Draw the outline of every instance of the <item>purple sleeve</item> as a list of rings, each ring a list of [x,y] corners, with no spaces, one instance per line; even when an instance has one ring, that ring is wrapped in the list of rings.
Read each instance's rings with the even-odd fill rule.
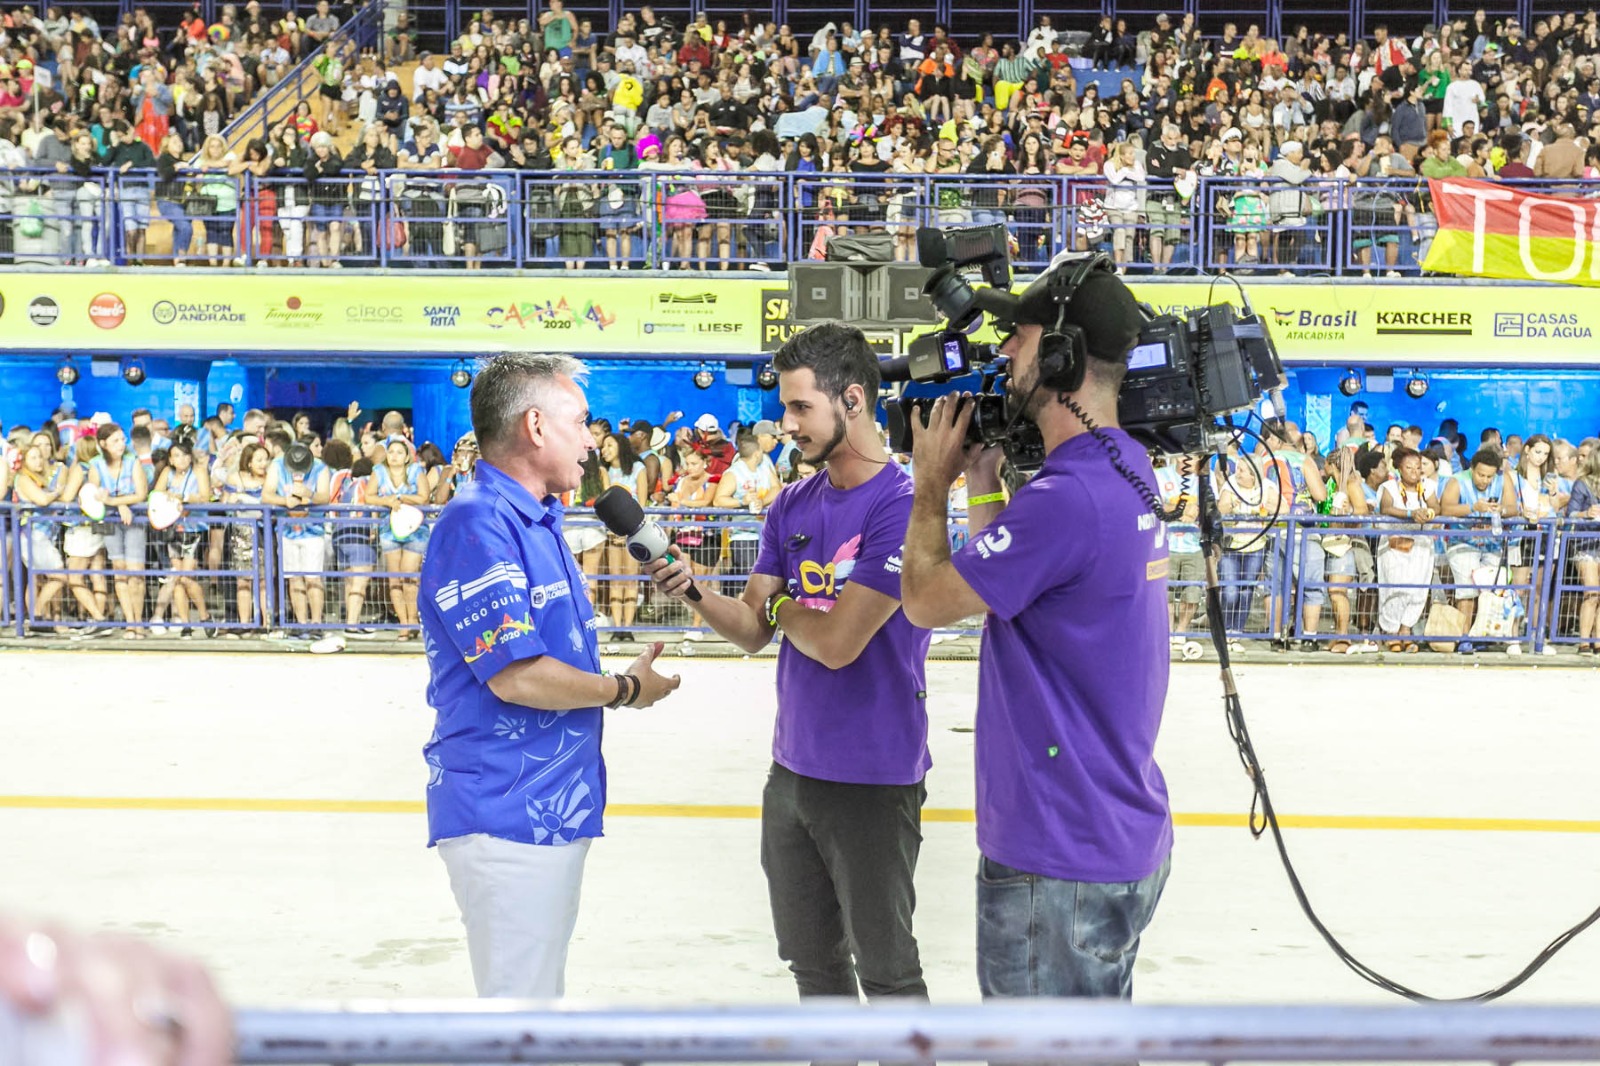
[[[759,552],[751,573],[772,575],[788,581],[782,569],[782,536],[780,528],[787,490],[781,492],[768,509],[763,522]]]
[[[1076,481],[1058,475],[1036,479],[1021,488],[992,524],[955,554],[952,561],[958,572],[998,618],[1010,621],[1050,589],[1073,584],[1086,572],[1094,557],[1099,525],[1093,500]]]
[[[901,563],[905,537],[909,522],[913,499],[909,490],[884,500],[871,512],[850,581],[897,600],[901,598]]]
[[[527,594],[529,580],[542,583],[540,576],[525,574],[523,554],[498,516],[486,515],[479,521],[459,523],[454,535],[430,544],[429,559],[423,570],[420,588],[424,614],[433,614],[438,621],[433,634],[455,648],[478,681],[485,683],[516,661],[543,656],[549,649],[533,623],[540,613],[530,610]]]

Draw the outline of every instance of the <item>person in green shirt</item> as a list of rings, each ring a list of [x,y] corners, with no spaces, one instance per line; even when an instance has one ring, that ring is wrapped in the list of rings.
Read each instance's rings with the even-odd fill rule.
[[[1468,177],[1468,168],[1451,155],[1451,142],[1449,133],[1441,129],[1431,132],[1420,152],[1420,173],[1424,179],[1436,179]],[[1417,235],[1416,252],[1417,263],[1420,267],[1424,262],[1438,227],[1427,185],[1424,181],[1419,185],[1416,224]]]
[[[1443,62],[1439,51],[1432,51],[1427,57],[1419,77],[1423,92],[1423,102],[1428,130],[1431,132],[1439,128],[1447,89],[1451,81],[1451,75]]]
[[[996,61],[994,72],[995,107],[1002,112],[1006,111],[1013,96],[1018,94],[1029,77],[1040,66],[1037,62],[1017,54],[1016,46],[1009,42],[1002,46],[1000,59]]]
[[[1421,152],[1420,172],[1425,177],[1435,179],[1469,176],[1467,167],[1450,154],[1450,135],[1444,130],[1436,130],[1431,133]]]
[[[602,189],[598,212],[606,250],[608,269],[623,270],[630,264],[633,254],[633,234],[638,231],[640,223],[638,187],[630,180],[607,185]],[[620,171],[633,171],[639,168],[639,158],[625,126],[619,121],[605,133],[606,141],[597,154],[597,165],[601,170]]]
[[[548,0],[548,9],[539,15],[538,24],[543,36],[544,49],[555,49],[560,56],[571,55],[571,45],[578,28],[575,16],[565,9],[564,0]]]
[[[339,44],[330,41],[313,62],[312,66],[320,81],[319,94],[324,104],[324,117],[321,128],[335,136],[341,132],[344,119],[343,88],[344,76],[344,61],[337,51]]]

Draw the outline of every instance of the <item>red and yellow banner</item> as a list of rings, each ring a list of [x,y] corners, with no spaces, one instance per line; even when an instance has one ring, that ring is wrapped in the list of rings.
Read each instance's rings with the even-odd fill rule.
[[[1428,181],[1439,229],[1422,266],[1428,270],[1451,274],[1600,286],[1600,201],[1578,197],[1533,193],[1488,181],[1451,178]]]

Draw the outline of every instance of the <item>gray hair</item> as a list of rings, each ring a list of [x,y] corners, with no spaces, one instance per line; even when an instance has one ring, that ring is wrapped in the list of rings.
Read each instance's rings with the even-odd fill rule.
[[[470,403],[473,428],[484,454],[507,443],[515,425],[527,411],[548,401],[551,383],[560,376],[581,383],[587,380],[588,369],[580,360],[566,354],[507,352],[491,358],[480,366],[472,385]]]

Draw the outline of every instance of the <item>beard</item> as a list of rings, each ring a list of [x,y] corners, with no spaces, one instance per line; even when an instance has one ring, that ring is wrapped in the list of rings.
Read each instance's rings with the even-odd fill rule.
[[[1046,404],[1052,401],[1054,393],[1037,387],[1039,382],[1039,370],[1036,361],[1026,378],[1011,377],[1006,384],[1006,410],[1008,419],[1016,415],[1023,420],[1036,423]]]
[[[846,435],[846,427],[844,419],[835,410],[835,423],[833,431],[828,440],[815,454],[808,454],[802,449],[801,458],[806,462],[814,467],[819,467],[826,463],[834,452],[844,440]],[[810,444],[815,445],[816,441],[812,440]]]

